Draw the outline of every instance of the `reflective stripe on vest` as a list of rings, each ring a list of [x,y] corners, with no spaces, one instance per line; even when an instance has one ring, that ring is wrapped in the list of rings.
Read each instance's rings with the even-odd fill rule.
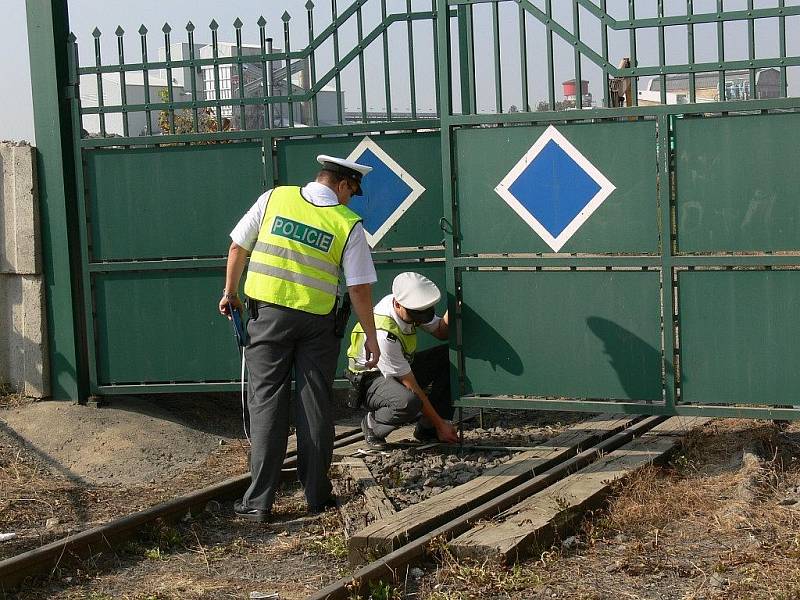
[[[274,189],[270,195],[257,240],[252,252],[245,285],[245,293],[251,298],[316,314],[327,314],[333,309],[337,292],[340,266],[345,245],[352,229],[362,219],[344,205],[316,206],[304,199],[298,186],[282,186]]]
[[[412,333],[404,333],[393,317],[375,313],[374,318],[376,329],[385,331],[395,336],[401,344],[404,356],[409,363],[412,362],[416,351],[417,343],[416,327],[412,325]],[[351,334],[351,342],[347,353],[348,359],[348,365],[351,370],[358,370],[357,366],[364,363],[363,359],[364,347],[366,336],[360,323],[357,323]]]

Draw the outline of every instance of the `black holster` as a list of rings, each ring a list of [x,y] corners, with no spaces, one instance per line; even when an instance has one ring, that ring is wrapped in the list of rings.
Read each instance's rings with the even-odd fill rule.
[[[341,298],[341,302],[336,309],[334,320],[334,333],[336,337],[343,338],[345,334],[346,329],[351,313],[351,303],[349,294],[345,293]]]
[[[347,368],[344,373],[345,378],[351,383],[345,403],[348,408],[357,409],[364,405],[367,390],[371,381],[381,373],[378,371],[373,371],[355,372]]]

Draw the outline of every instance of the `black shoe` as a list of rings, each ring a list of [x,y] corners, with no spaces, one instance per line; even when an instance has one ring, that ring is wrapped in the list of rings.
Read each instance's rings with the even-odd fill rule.
[[[244,507],[241,500],[236,500],[234,503],[234,512],[236,516],[242,518],[257,522],[267,522],[271,517],[271,511],[253,508]]]
[[[377,436],[369,425],[368,423],[369,413],[362,418],[361,427],[364,437],[364,438],[369,448],[377,450],[382,450],[386,448],[386,440]]]
[[[309,506],[308,512],[311,514],[316,515],[326,512],[327,510],[337,508],[338,505],[336,496],[332,494],[327,501],[319,505],[313,506]]]
[[[428,428],[417,424],[415,428],[413,433],[413,437],[419,441],[425,443],[435,442],[439,442],[438,436],[435,428]]]

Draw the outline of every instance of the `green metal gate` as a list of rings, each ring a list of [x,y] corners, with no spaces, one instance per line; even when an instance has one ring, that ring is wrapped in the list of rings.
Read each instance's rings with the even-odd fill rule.
[[[136,61],[125,56],[127,33],[116,30],[117,59],[104,65],[98,29],[90,59],[78,54],[76,37],[67,35],[66,1],[28,0],[31,47],[39,140],[56,115],[62,144],[40,143],[46,237],[53,379],[57,396],[235,389],[239,370],[227,323],[215,314],[229,230],[261,191],[275,185],[310,180],[316,153],[349,155],[368,137],[422,185],[424,192],[376,243],[377,299],[388,290],[395,273],[413,268],[446,288],[453,325],[451,352],[456,405],[601,411],[610,409],[640,413],[732,415],[797,419],[794,397],[798,384],[795,304],[800,291],[800,213],[797,201],[798,123],[800,57],[794,55],[800,10],[779,0],[764,9],[718,1],[710,8],[652,2],[485,0],[435,0],[423,9],[408,0],[402,11],[389,11],[385,0],[359,0],[340,12],[332,1],[330,25],[320,29],[313,2],[306,5],[308,44],[293,51],[289,13],[282,16],[282,49],[274,50],[264,19],[258,21],[260,48],[242,44],[243,21],[234,22],[230,55],[221,53],[223,29],[213,21],[208,56],[196,56],[192,23],[181,34],[190,54],[153,61],[147,49],[157,38],[167,49],[179,38],[168,24],[156,38],[143,26],[135,36]],[[533,180],[519,179],[550,143],[577,161],[571,175],[548,180],[565,193],[588,171],[602,192],[569,225],[553,233],[513,195],[525,192],[538,207]],[[141,74],[144,94],[107,103],[102,90],[111,77],[121,88]],[[356,71],[358,111],[344,110],[343,73]],[[371,50],[385,60],[382,82],[368,77]],[[418,101],[429,87],[435,90],[436,113],[424,114]],[[179,99],[172,74],[186,72],[189,100]],[[82,106],[80,88],[96,87],[98,106]],[[367,98],[379,93],[389,99],[380,113],[368,110]],[[402,87],[411,107],[402,114],[390,99]],[[405,57],[408,78],[390,74],[397,55]],[[571,82],[572,99],[558,100],[558,79],[565,76],[564,93]],[[365,27],[364,15],[372,6],[380,16],[375,27]],[[99,128],[97,137],[79,135],[90,118]],[[351,47],[339,39],[346,26],[356,29]],[[599,93],[595,104],[584,90],[584,75]],[[318,69],[324,49],[332,53],[329,70]],[[203,89],[196,76],[213,72],[212,86]],[[755,43],[766,38],[777,40],[771,54]],[[64,100],[59,112],[49,100],[56,89]],[[389,43],[389,33],[400,30],[404,44]],[[712,38],[713,58],[698,59]],[[305,85],[293,85],[295,70],[304,72]],[[75,275],[64,286],[65,260]],[[111,135],[111,123],[122,123],[122,135]],[[740,56],[727,58],[736,39]],[[166,73],[166,85],[157,87],[158,73]],[[142,136],[132,129],[144,117]],[[68,48],[66,65],[57,49]],[[231,75],[223,91],[223,69]],[[431,39],[421,43],[421,26]]]

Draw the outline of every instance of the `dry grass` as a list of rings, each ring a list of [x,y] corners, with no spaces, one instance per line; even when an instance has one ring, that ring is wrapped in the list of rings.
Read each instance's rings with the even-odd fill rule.
[[[36,402],[36,399],[30,398],[16,392],[7,384],[3,382],[0,382],[0,409],[5,409],[16,408]]]
[[[0,560],[39,546],[69,534],[84,530],[188,492],[246,471],[246,453],[240,445],[230,444],[219,447],[204,463],[162,483],[121,488],[113,485],[98,486],[68,479],[62,475],[53,473],[29,452],[0,437],[0,532],[15,532],[17,537],[0,545]],[[46,527],[47,520],[54,518],[59,522]]]
[[[437,548],[437,567],[434,574],[425,578],[418,597],[424,600],[483,598],[559,598],[758,599],[787,600],[800,597],[800,504],[780,503],[787,498],[800,495],[800,423],[783,432],[770,423],[728,420],[713,422],[690,435],[668,465],[643,469],[616,487],[607,509],[586,517],[577,533],[577,549],[565,550],[559,542],[545,552],[510,569],[490,562],[457,561],[445,550]]]
[[[523,597],[541,586],[543,580],[536,565],[526,565],[518,564],[506,566],[489,559],[482,561],[456,558],[450,551],[444,539],[434,539],[431,543],[429,550],[438,565],[434,574],[423,581],[418,592],[418,597],[428,600],[465,600],[501,597]]]
[[[295,485],[277,495],[274,509],[278,523],[256,524],[232,518],[229,505],[223,509],[204,513],[196,519],[152,527],[124,546],[80,562],[74,561],[54,575],[49,582],[40,581],[20,594],[20,600],[31,600],[44,597],[66,600],[92,598],[181,600],[185,598],[246,598],[251,591],[277,591],[281,599],[305,598],[309,593],[348,573],[346,562],[340,555],[344,545],[340,534],[342,527],[337,511],[330,511],[318,517],[308,518],[302,492]]]

